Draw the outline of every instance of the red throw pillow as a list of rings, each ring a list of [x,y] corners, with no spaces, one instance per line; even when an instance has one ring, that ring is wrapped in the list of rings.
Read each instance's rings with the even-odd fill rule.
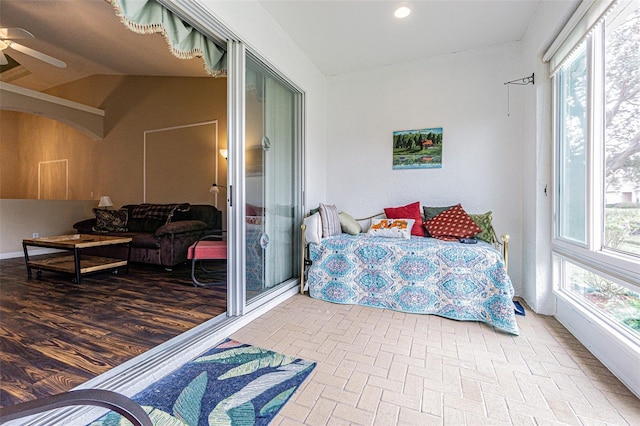
[[[423,222],[420,209],[420,202],[416,202],[400,207],[396,207],[384,208],[384,211],[387,218],[392,219],[414,219],[415,221],[411,231],[411,235],[421,236],[424,237],[425,235],[423,227]]]
[[[451,241],[457,240],[461,238],[470,238],[482,231],[480,228],[464,210],[460,204],[459,204],[441,213],[426,223],[426,228],[432,237],[444,240]]]

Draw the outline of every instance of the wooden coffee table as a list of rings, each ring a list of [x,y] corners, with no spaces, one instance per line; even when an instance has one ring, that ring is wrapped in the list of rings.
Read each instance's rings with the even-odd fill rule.
[[[23,239],[23,248],[28,276],[32,277],[32,268],[38,269],[38,275],[44,270],[71,273],[75,275],[75,282],[79,284],[83,274],[102,270],[115,269],[124,265],[128,273],[132,237],[118,237],[102,235],[78,234],[28,239]],[[95,256],[81,256],[81,250],[86,248],[121,244],[128,244],[128,250],[127,259],[118,259]],[[28,246],[60,249],[71,251],[73,255],[52,257],[36,260],[29,260]]]

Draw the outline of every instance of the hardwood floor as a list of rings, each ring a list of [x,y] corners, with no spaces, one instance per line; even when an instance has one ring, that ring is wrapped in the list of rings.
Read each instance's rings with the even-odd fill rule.
[[[4,406],[66,391],[226,311],[226,286],[194,287],[190,275],[190,264],[183,264],[168,272],[161,267],[131,263],[128,275],[123,268],[118,274],[103,272],[84,276],[80,285],[73,282],[70,275],[44,271],[41,278],[28,279],[23,258],[0,260],[0,405]],[[224,269],[224,263],[217,268]]]

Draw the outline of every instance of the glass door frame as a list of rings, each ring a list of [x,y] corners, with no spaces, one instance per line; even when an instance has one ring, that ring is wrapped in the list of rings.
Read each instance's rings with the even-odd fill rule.
[[[285,78],[256,53],[252,52],[241,42],[230,40],[227,44],[228,87],[227,94],[228,113],[227,117],[228,171],[227,219],[228,260],[227,273],[228,278],[227,309],[228,316],[241,316],[267,303],[282,294],[296,287],[300,282],[301,262],[294,262],[294,273],[292,278],[248,302],[246,298],[246,164],[245,148],[246,144],[246,80],[247,56],[251,54],[252,60],[259,62],[270,75],[295,93],[295,117],[294,133],[297,141],[295,172],[297,182],[295,194],[296,203],[294,217],[295,223],[302,223],[305,208],[304,195],[305,182],[304,177],[304,127],[305,120],[304,101],[305,93]],[[292,241],[300,258],[302,255],[302,238],[301,229],[294,227],[295,234]]]

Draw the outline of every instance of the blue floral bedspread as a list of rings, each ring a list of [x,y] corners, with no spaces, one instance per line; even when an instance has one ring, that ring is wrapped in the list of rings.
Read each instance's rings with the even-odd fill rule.
[[[342,234],[338,236],[324,238],[320,244],[310,244],[310,255],[313,263],[308,272],[308,283],[311,297],[341,304],[355,304],[412,313],[433,314],[457,320],[485,322],[499,329],[515,335],[519,333],[512,301],[514,290],[506,271],[501,254],[488,243],[466,244],[442,241],[432,238],[416,237],[401,239]]]

